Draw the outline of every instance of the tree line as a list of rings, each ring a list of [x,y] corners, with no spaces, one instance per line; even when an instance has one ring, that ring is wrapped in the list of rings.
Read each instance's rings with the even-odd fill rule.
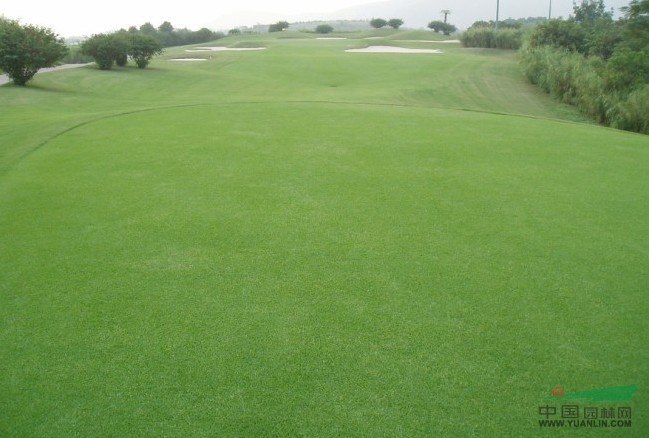
[[[128,63],[129,57],[134,60],[138,68],[146,68],[153,56],[162,53],[163,49],[161,43],[152,36],[141,33],[131,33],[124,30],[109,34],[96,34],[84,41],[81,45],[81,53],[92,57],[100,70],[111,70],[114,64],[123,67]]]
[[[207,28],[202,28],[197,31],[193,31],[186,28],[176,29],[169,21],[165,21],[156,28],[149,22],[142,24],[139,28],[132,26],[126,31],[131,34],[139,33],[153,37],[160,43],[162,47],[169,47],[203,43],[213,41],[226,36],[221,32],[214,32]]]
[[[0,70],[5,71],[15,85],[25,86],[41,68],[53,67],[70,55],[76,61],[88,56],[94,59],[100,69],[106,70],[111,69],[114,65],[125,66],[131,58],[139,68],[146,68],[153,56],[161,53],[164,47],[202,43],[225,37],[223,33],[212,31],[206,28],[195,31],[184,29],[175,29],[167,20],[157,28],[147,22],[138,28],[134,26],[111,33],[96,34],[81,43],[79,47],[72,50],[51,29],[32,25],[24,25],[17,21],[0,16]]]
[[[193,31],[186,29],[175,29],[169,21],[165,21],[157,29],[149,22],[143,24],[139,28],[132,26],[127,30],[122,29],[116,32],[97,34],[82,42],[80,53],[92,57],[100,69],[105,70],[111,69],[113,65],[124,66],[128,63],[129,58],[133,60],[139,68],[146,68],[153,56],[161,54],[164,47],[202,43],[225,37],[223,33],[203,28],[198,31]]]

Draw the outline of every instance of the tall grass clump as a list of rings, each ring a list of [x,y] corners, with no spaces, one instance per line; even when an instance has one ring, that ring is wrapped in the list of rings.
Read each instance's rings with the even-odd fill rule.
[[[614,107],[612,121],[611,125],[616,128],[645,134],[649,134],[649,85],[646,85],[641,88],[637,89],[630,94],[625,101],[620,102]]]
[[[584,113],[598,122],[620,129],[649,134],[649,84],[637,82],[635,86],[626,88],[621,87],[619,77],[628,75],[632,72],[622,72],[613,64],[596,57],[589,57],[564,49],[546,46],[540,47],[528,47],[520,52],[520,59],[523,70],[528,79],[543,90],[562,102],[576,106]]]
[[[460,39],[464,47],[494,48],[501,49],[517,50],[521,47],[523,38],[523,31],[520,29],[498,29],[487,27],[474,27],[467,30],[461,35]]]
[[[577,106],[580,110],[600,123],[606,123],[609,109],[607,103],[613,100],[611,96],[606,97],[605,88],[605,82],[602,76],[604,66],[598,58],[587,58],[579,54],[568,50],[545,46],[539,47],[528,47],[520,52],[520,58],[524,73],[532,83],[537,85],[543,90],[562,102]]]

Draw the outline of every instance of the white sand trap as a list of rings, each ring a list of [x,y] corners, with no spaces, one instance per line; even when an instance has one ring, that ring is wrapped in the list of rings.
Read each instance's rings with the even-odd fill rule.
[[[440,54],[444,52],[434,49],[415,49],[405,48],[390,46],[371,46],[361,49],[351,49],[345,50],[345,52],[354,53],[394,53],[417,54],[427,53]]]
[[[381,39],[385,37],[376,36],[374,37],[366,37],[362,39],[370,40]]]
[[[347,40],[347,38],[345,37],[318,37],[317,40]]]
[[[266,50],[266,47],[261,47],[239,48],[234,48],[224,47],[218,46],[220,47],[198,47],[194,49],[189,49],[185,51],[190,52],[196,52],[217,51],[253,51]]]
[[[171,58],[173,59],[169,59],[169,61],[182,62],[194,62],[207,61],[207,59],[203,58]]]
[[[411,42],[430,43],[451,44],[456,44],[460,43],[460,40],[396,40],[394,41],[403,42]]]

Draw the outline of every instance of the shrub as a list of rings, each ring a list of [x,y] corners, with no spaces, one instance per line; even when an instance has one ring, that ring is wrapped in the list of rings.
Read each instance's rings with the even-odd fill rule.
[[[394,29],[399,29],[404,23],[404,21],[400,19],[394,18],[389,20],[388,19],[387,25]]]
[[[431,29],[436,33],[440,33],[441,32],[445,35],[449,35],[457,30],[456,26],[451,24],[440,21],[431,21],[427,27]]]
[[[607,85],[611,88],[619,91],[623,91],[627,89],[633,89],[644,84],[649,83],[649,47],[646,47],[642,50],[636,50],[626,47],[622,47],[614,52],[607,65],[606,76]]]
[[[37,73],[40,68],[53,66],[67,54],[68,50],[64,44],[50,29],[29,25],[23,26],[16,21],[7,20],[0,16],[0,69],[6,72],[16,85],[24,86]]]
[[[327,24],[322,24],[320,25],[319,25],[315,28],[315,32],[319,34],[329,34],[329,33],[333,32],[334,28],[331,26]]]
[[[583,53],[587,53],[586,42],[586,33],[580,24],[574,21],[570,20],[553,19],[537,25],[530,36],[529,41],[531,47],[549,46],[562,48]]]
[[[127,54],[130,47],[126,39],[117,37],[113,34],[96,34],[81,44],[81,52],[86,55],[93,57],[98,66],[102,70],[110,70],[117,59],[121,58]]]
[[[370,21],[370,25],[374,28],[379,29],[384,27],[387,26],[388,22],[386,20],[379,18],[374,18]]]
[[[162,47],[158,40],[151,36],[140,34],[134,34],[131,38],[129,54],[137,64],[138,68],[146,68],[153,56],[162,53]]]
[[[285,30],[289,28],[289,23],[285,21],[278,21],[277,23],[270,25],[269,30],[271,33],[284,31]]]

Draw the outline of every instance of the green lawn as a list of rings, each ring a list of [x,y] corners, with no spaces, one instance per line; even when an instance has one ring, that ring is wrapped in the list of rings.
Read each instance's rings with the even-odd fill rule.
[[[633,407],[633,427],[625,429],[567,429],[567,433],[639,436],[646,434],[649,378],[649,274],[649,137],[603,128],[587,123],[569,107],[558,105],[524,81],[512,53],[404,40],[431,39],[431,34],[408,32],[361,33],[387,39],[315,40],[313,35],[239,37],[217,41],[221,45],[264,45],[267,51],[187,53],[184,48],[170,49],[145,71],[129,68],[106,72],[85,68],[38,75],[28,88],[0,86],[0,436],[547,436],[557,431],[539,429],[539,405],[562,405],[545,399],[558,384],[570,392],[636,383],[639,389],[630,402],[580,402],[580,407]],[[373,44],[442,48],[441,55],[350,54],[343,49]],[[202,63],[174,63],[167,58],[197,55],[212,58]]]

